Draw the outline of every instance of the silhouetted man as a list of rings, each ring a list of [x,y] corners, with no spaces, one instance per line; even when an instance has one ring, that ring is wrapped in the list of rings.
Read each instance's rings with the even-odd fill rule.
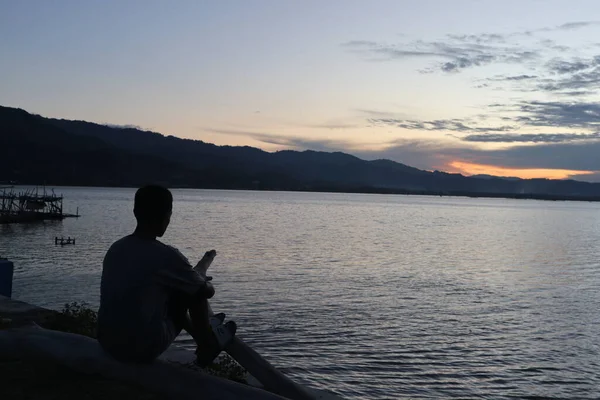
[[[194,338],[198,346],[197,355],[199,364],[208,365],[232,339],[235,332],[235,323],[231,321],[223,325],[223,314],[211,318],[208,300],[216,293],[205,270],[217,253],[213,250],[207,252],[195,269],[178,250],[162,243],[155,238],[163,236],[170,222],[173,198],[169,190],[159,186],[147,186],[139,189],[135,195],[134,214],[138,223],[134,233],[119,240],[112,245],[104,258],[101,285],[101,301],[98,319],[98,339],[103,348],[116,359],[123,361],[150,363],[167,349],[183,328]]]

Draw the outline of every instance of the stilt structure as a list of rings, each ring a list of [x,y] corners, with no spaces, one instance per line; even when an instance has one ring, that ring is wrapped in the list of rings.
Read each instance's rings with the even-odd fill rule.
[[[68,217],[79,217],[78,213],[76,214],[67,214],[63,212],[63,197],[55,194],[53,189],[49,194],[44,187],[40,192],[39,188],[31,189],[26,189],[20,192],[15,192],[13,187],[0,187],[0,223],[16,223],[49,220],[61,220]]]

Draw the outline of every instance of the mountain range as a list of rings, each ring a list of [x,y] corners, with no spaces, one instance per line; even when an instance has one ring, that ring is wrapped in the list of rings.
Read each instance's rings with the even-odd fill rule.
[[[425,171],[389,160],[366,161],[342,152],[290,151],[268,152],[248,146],[219,146],[199,140],[184,139],[129,127],[117,127],[81,121],[48,118],[29,113],[21,109],[0,106],[0,181],[31,184],[93,186],[138,186],[151,182],[173,187],[236,189],[366,192],[556,199],[600,200],[600,184],[566,180],[502,178],[487,176],[470,177],[437,171]]]

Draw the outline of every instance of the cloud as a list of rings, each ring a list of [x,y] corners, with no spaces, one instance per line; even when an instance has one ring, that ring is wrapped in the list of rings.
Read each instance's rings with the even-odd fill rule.
[[[373,47],[378,45],[378,43],[374,41],[360,40],[353,40],[342,44],[342,46],[349,47],[357,47],[366,46]]]
[[[510,90],[528,93],[547,93],[553,95],[580,97],[590,95],[600,90],[600,56],[585,58],[571,56],[568,52],[562,51],[564,53],[561,58],[553,57],[534,66],[522,64],[524,68],[523,73],[516,75],[499,75],[477,80],[476,82],[486,82],[488,83],[475,85],[476,88],[490,87],[489,83],[495,83],[499,85],[509,85]],[[535,71],[535,74],[530,73]]]
[[[518,75],[508,76],[502,75],[490,78],[487,78],[488,81],[494,82],[513,81],[517,81],[530,80],[538,78],[538,76],[534,75],[520,74],[522,75]]]
[[[515,32],[510,35],[514,36],[532,36],[538,33],[543,32],[571,31],[585,28],[600,25],[600,21],[579,21],[569,22],[554,26],[549,27],[545,27],[537,29]]]
[[[467,142],[505,143],[559,143],[585,140],[586,141],[600,139],[600,133],[585,134],[569,133],[550,133],[528,134],[504,133],[506,134],[474,134],[466,136],[460,139]]]
[[[563,91],[555,93],[555,95],[563,97],[572,97],[579,98],[588,96],[593,93],[593,92],[585,90],[574,90],[572,91]]]
[[[401,139],[389,144],[385,149],[377,150],[362,150],[348,151],[352,154],[364,159],[370,160],[381,159],[387,159],[402,163],[410,166],[426,170],[432,170],[437,169],[444,170],[447,165],[461,155],[463,151],[469,151],[470,146],[466,145],[460,147],[441,142],[438,140],[419,140]]]
[[[513,130],[515,126],[481,126],[469,125],[473,122],[472,119],[451,119],[429,120],[424,121],[389,118],[371,118],[367,120],[372,124],[379,126],[385,125],[412,130],[435,131],[473,132],[501,132]]]
[[[507,36],[503,34],[493,33],[483,33],[478,35],[472,34],[465,34],[460,35],[458,34],[451,34],[447,35],[448,38],[459,41],[468,42],[482,43],[497,42],[505,42]]]
[[[596,172],[588,174],[587,174],[583,177],[579,175],[573,175],[569,176],[569,179],[581,180],[583,181],[592,182],[596,182],[596,183],[600,182],[600,172]]]
[[[262,143],[281,146],[291,149],[308,149],[320,151],[335,152],[341,149],[349,149],[353,147],[350,141],[341,139],[309,139],[297,136],[293,136],[265,133],[252,131],[234,130],[206,128],[201,128],[208,132],[237,136],[249,137]]]
[[[557,44],[554,40],[546,39],[542,39],[537,42],[537,43],[540,47],[544,48],[561,52],[568,52],[572,50],[571,47],[563,45]]]
[[[529,143],[551,143],[582,142],[600,139],[600,103],[590,102],[544,101],[522,101],[512,104],[492,104],[488,106],[488,112],[470,117],[464,118],[429,120],[417,120],[389,117],[377,117],[367,118],[368,123],[372,126],[382,126],[426,132],[451,132],[468,135],[449,135],[464,142],[477,143],[504,143],[508,144]],[[533,128],[547,128],[550,132],[516,132],[526,127]],[[589,130],[587,132],[551,132],[557,128]],[[492,120],[500,120],[507,123],[492,125],[485,122]]]
[[[439,41],[427,41],[419,40],[407,43],[393,44],[378,43],[373,41],[359,40],[347,42],[342,44],[345,48],[349,48],[356,52],[363,53],[371,56],[375,60],[398,60],[412,58],[442,59],[444,61],[437,65],[436,69],[446,72],[458,72],[464,69],[494,63],[522,63],[535,60],[540,56],[537,49],[525,49],[519,43],[505,44],[500,34],[483,34],[481,35],[449,35]],[[430,72],[426,68],[423,72]]]
[[[553,28],[549,28],[549,30],[572,30],[579,29],[591,26],[596,26],[600,25],[600,21],[579,21],[577,22],[571,22],[562,24],[557,26]]]
[[[455,132],[469,135],[459,139],[470,142],[516,143],[557,143],[571,141],[579,141],[596,139],[600,128],[600,103],[576,101],[538,101],[534,100],[511,103],[495,103],[487,106],[487,112],[465,118],[419,120],[399,118],[389,115],[380,116],[376,113],[367,114],[367,123],[373,127],[388,127],[427,132]],[[526,127],[533,128],[549,128],[550,132],[522,133],[517,131]],[[588,132],[551,132],[555,128],[588,130]],[[503,124],[488,124],[492,120],[506,122]],[[570,92],[574,95],[582,95],[578,92]]]
[[[600,68],[595,68],[595,69],[558,77],[559,78],[549,77],[540,79],[535,88],[540,91],[553,92],[570,91],[584,89],[584,90],[593,91],[600,89]]]
[[[526,125],[533,126],[573,128],[585,128],[594,129],[600,125],[600,103],[584,102],[566,102],[530,101],[508,105],[494,104],[489,107],[496,108],[501,112],[509,111],[518,112],[519,115],[512,117],[513,121]]]
[[[580,72],[580,71],[592,68],[600,64],[600,57],[594,57],[593,59],[585,60],[579,59],[575,59],[567,61],[561,59],[555,58],[549,61],[547,65],[549,71],[553,73],[560,74],[568,74]]]
[[[451,162],[458,161],[509,168],[530,169],[555,169],[585,171],[600,171],[600,145],[600,141],[587,141],[539,144],[534,146],[530,145],[523,145],[502,149],[482,149],[474,146],[469,143],[456,143],[437,141],[399,140],[383,150],[370,150],[354,151],[350,153],[366,159],[386,158],[422,169],[446,169]]]
[[[363,125],[358,124],[342,123],[325,123],[321,124],[307,125],[306,126],[314,128],[321,128],[333,130],[343,130],[357,128],[361,127]]]
[[[361,114],[366,115],[372,117],[381,118],[386,117],[390,117],[394,115],[392,112],[377,110],[360,108],[353,110]]]

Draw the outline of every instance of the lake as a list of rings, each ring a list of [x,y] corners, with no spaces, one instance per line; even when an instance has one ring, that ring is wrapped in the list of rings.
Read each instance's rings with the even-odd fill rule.
[[[302,383],[331,390],[349,399],[370,398],[553,398],[600,399],[600,203],[349,194],[193,190],[173,190],[175,200],[172,221],[163,241],[177,247],[194,263],[210,248],[219,251],[211,270],[217,293],[212,303],[215,311],[223,311],[238,322],[238,334],[278,367]],[[133,189],[95,188],[56,188],[65,195],[65,210],[74,212],[77,206],[82,218],[41,224],[0,226],[0,254],[15,262],[13,298],[58,309],[65,303],[80,300],[98,307],[102,257],[112,242],[133,231]],[[54,236],[76,237],[77,245],[60,247],[54,245]],[[188,336],[180,336],[180,343],[194,347]]]

